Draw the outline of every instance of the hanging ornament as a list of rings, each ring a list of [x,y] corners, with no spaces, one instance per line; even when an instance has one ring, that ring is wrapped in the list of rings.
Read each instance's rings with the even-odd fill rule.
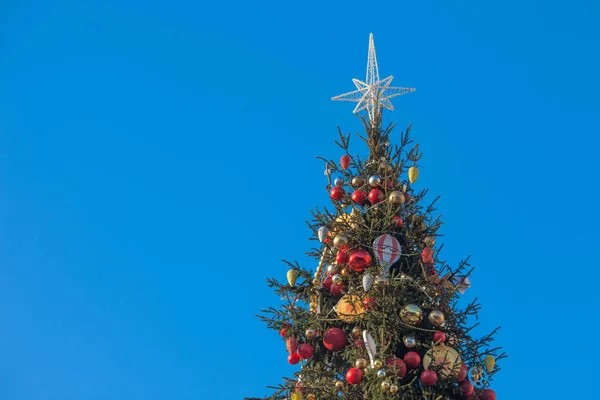
[[[355,363],[355,367],[361,369],[365,369],[367,366],[367,360],[363,358],[359,358]]]
[[[335,388],[339,390],[343,389],[344,385],[342,381],[336,381],[335,384]]]
[[[466,379],[468,373],[468,369],[465,363],[462,363],[460,369],[460,370],[456,378],[456,381],[460,383]]]
[[[479,394],[479,399],[482,400],[496,400],[496,395],[494,391],[490,389],[484,389],[480,395]]]
[[[356,272],[361,272],[367,267],[371,264],[371,255],[364,250],[360,249],[354,251],[350,254],[348,264],[349,268]]]
[[[363,304],[366,310],[368,310],[372,309],[375,305],[376,301],[374,298],[370,297],[365,297],[363,301]]]
[[[334,246],[338,249],[344,249],[348,244],[349,239],[347,235],[342,233],[335,236],[334,241]]]
[[[418,177],[419,173],[419,172],[418,168],[414,166],[411,167],[410,167],[408,171],[408,175],[410,183],[415,183]]]
[[[312,394],[308,394],[307,396],[307,400],[316,400],[316,396],[315,395],[311,393]]]
[[[330,292],[333,296],[338,297],[342,295],[345,291],[345,286],[342,284],[338,285],[332,284],[330,288]]]
[[[408,334],[405,334],[403,337],[403,343],[405,347],[410,348],[414,348],[417,344],[417,340],[414,334],[412,333]]]
[[[336,305],[335,310],[338,317],[345,322],[349,323],[357,321],[360,318],[364,317],[365,311],[361,298],[355,295],[349,295],[347,294],[340,299]]]
[[[358,384],[360,383],[363,377],[363,373],[361,369],[355,368],[350,368],[346,373],[346,379],[349,383],[353,385]]]
[[[318,238],[321,243],[324,242],[328,235],[329,231],[329,229],[325,226],[321,226],[318,230]]]
[[[352,332],[353,336],[357,338],[361,337],[362,333],[362,329],[358,326],[355,326],[352,330]]]
[[[382,191],[378,189],[372,189],[369,193],[368,197],[370,202],[374,205],[379,203],[385,199],[385,197]]]
[[[368,273],[364,275],[362,279],[363,288],[365,292],[368,292],[369,290],[372,286],[374,282],[374,279],[372,275]]]
[[[401,379],[402,378],[406,375],[407,370],[407,366],[405,362],[402,358],[394,357],[392,357],[387,360],[387,365],[391,367],[392,371],[396,371],[396,373],[397,377]]]
[[[384,392],[385,391],[389,390],[391,385],[388,381],[385,381],[381,383],[381,388]],[[385,371],[381,370],[384,372],[384,377],[385,375]],[[378,377],[379,375],[379,370],[378,372]]]
[[[396,384],[391,384],[389,389],[391,394],[393,394],[398,392],[399,388]]]
[[[463,395],[469,397],[473,395],[475,391],[475,389],[472,383],[467,380],[465,380],[458,385],[461,389],[463,393]]]
[[[344,189],[341,187],[340,187],[337,186],[330,190],[330,197],[334,200],[339,201],[344,197],[345,193]]]
[[[402,226],[403,224],[403,219],[399,216],[394,216],[392,219],[392,225],[398,228]]]
[[[404,203],[405,202],[405,198],[404,194],[400,191],[393,191],[389,196],[389,202],[392,204],[396,205],[400,205]]]
[[[297,390],[294,390],[291,395],[291,400],[302,400],[303,396],[301,391]]]
[[[420,378],[421,381],[424,386],[432,386],[436,383],[438,378],[436,372],[432,370],[426,370],[421,373]]]
[[[406,353],[404,357],[404,361],[407,367],[411,369],[417,369],[421,362],[421,358],[419,354],[416,352],[412,351],[407,353]]]
[[[432,248],[428,247],[425,247],[422,251],[421,257],[423,262],[426,263],[434,263],[433,256],[433,252]]]
[[[287,328],[282,328],[279,332],[280,336],[285,337],[287,332]]]
[[[451,377],[456,377],[460,371],[462,361],[457,351],[447,346],[442,345],[440,346],[435,346],[426,352],[423,359],[423,365],[425,369],[431,368],[435,368],[443,379],[447,379]]]
[[[288,352],[289,353],[295,353],[297,349],[298,345],[297,339],[293,337],[290,337],[286,339],[286,349]]]
[[[352,186],[356,188],[359,187],[363,186],[365,182],[364,178],[356,176],[357,177],[353,177],[351,182]]]
[[[343,178],[339,177],[334,180],[334,185],[337,187],[341,187],[343,186],[345,182]]]
[[[350,271],[347,267],[343,268],[341,272],[342,276],[348,276],[350,275]]]
[[[335,285],[340,285],[343,281],[342,275],[336,274],[332,276],[332,284]]]
[[[372,187],[377,187],[380,185],[381,181],[380,177],[375,175],[376,176],[371,176],[369,179],[369,185]]]
[[[434,344],[439,345],[439,344],[443,344],[446,340],[446,335],[445,333],[441,331],[438,331],[434,333],[433,338]]]
[[[333,264],[332,265],[328,265],[326,272],[327,276],[332,276],[338,273],[339,272],[339,268],[337,265]]]
[[[356,190],[352,195],[351,197],[354,202],[360,205],[364,205],[366,201],[366,193],[361,190]]]
[[[382,276],[387,277],[389,274],[389,270],[390,266],[399,260],[401,255],[401,247],[399,241],[393,236],[389,234],[383,234],[375,239],[373,243],[373,248],[375,255],[379,261],[379,263],[383,268],[383,272]]]
[[[305,337],[308,339],[312,339],[316,334],[316,330],[312,328],[307,328],[305,332]]]
[[[374,361],[377,354],[377,350],[374,339],[368,330],[364,330],[363,333],[363,340],[368,353],[371,364],[371,366],[374,366]]]
[[[437,327],[441,326],[445,319],[445,317],[443,313],[439,310],[434,310],[429,313],[428,318],[431,324]]]
[[[308,359],[312,358],[313,354],[313,347],[309,344],[304,344],[298,345],[297,354],[303,359]]]
[[[301,358],[297,353],[293,353],[288,355],[288,363],[294,365],[299,363],[301,359]]]
[[[490,373],[493,371],[495,364],[495,360],[493,356],[491,355],[487,355],[484,360],[484,364],[488,372]]]
[[[336,263],[339,265],[344,265],[348,263],[349,256],[347,251],[342,250],[338,252],[338,253],[336,256]]]
[[[330,328],[323,334],[323,343],[326,348],[331,351],[339,351],[345,348],[348,343],[347,338],[345,333],[342,329],[338,328]]]
[[[344,171],[345,170],[348,169],[350,164],[351,159],[350,156],[346,155],[343,155],[340,159],[340,165]]]
[[[385,378],[386,376],[386,371],[383,369],[379,369],[377,372],[377,376],[380,378]]]
[[[455,277],[453,280],[453,284],[454,284],[458,292],[462,295],[464,295],[465,291],[471,287],[470,281],[468,277]]]
[[[423,316],[423,312],[419,306],[413,304],[409,304],[404,306],[400,311],[400,318],[405,324],[412,325],[417,325],[421,323]]]
[[[287,278],[288,282],[291,287],[294,287],[297,281],[298,275],[299,275],[299,271],[298,270],[293,268],[294,269],[290,269],[287,273]]]
[[[384,363],[380,360],[376,360],[374,361],[372,366],[375,368],[382,368],[383,364]]]

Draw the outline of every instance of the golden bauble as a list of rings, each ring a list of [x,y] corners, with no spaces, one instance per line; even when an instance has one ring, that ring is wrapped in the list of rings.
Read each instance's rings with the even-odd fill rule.
[[[288,282],[291,287],[294,287],[297,281],[298,275],[299,277],[299,273],[298,269],[292,268],[294,269],[290,269],[287,273],[287,278]]]
[[[335,385],[336,389],[341,390],[342,388],[343,390],[344,384],[343,382],[338,380],[338,381],[335,382]]]
[[[382,368],[383,364],[381,360],[375,360],[374,363],[374,367],[377,368],[377,369]]]
[[[405,198],[404,194],[400,191],[394,191],[389,195],[389,199],[390,203],[397,205],[401,205],[402,204],[405,202]]]
[[[396,384],[392,384],[389,389],[391,393],[395,393],[398,392],[399,388]]]
[[[315,400],[316,398],[317,397],[313,394],[308,394],[307,396],[307,400]]]
[[[314,286],[318,286],[322,283],[321,282],[319,279],[315,278],[312,282]]]
[[[346,276],[350,275],[350,270],[346,267],[341,270],[341,272],[342,276]]]
[[[335,307],[336,313],[340,319],[344,321],[349,323],[357,321],[359,318],[363,318],[365,314],[365,310],[364,305],[362,300],[359,296],[346,294],[339,300]]]
[[[356,337],[358,338],[359,337],[362,335],[362,329],[360,327],[356,326],[352,329],[352,334]]]
[[[362,369],[366,368],[367,364],[367,360],[363,358],[360,358],[356,360],[355,365],[356,368]]]
[[[339,234],[337,235],[336,235],[333,242],[335,247],[338,249],[341,249],[347,246],[348,244],[349,239],[347,235],[343,234]]]
[[[305,334],[306,338],[310,339],[315,337],[316,336],[316,332],[315,329],[311,328],[307,328],[309,329],[306,329]]]
[[[418,177],[419,173],[419,171],[417,167],[413,166],[414,167],[410,167],[408,171],[408,175],[410,183],[415,183]]]
[[[413,325],[417,325],[421,323],[423,316],[423,312],[419,306],[412,304],[410,304],[403,307],[400,311],[400,319],[406,324]]]
[[[340,285],[343,281],[342,275],[336,274],[332,276],[332,283],[336,285]]]
[[[422,361],[424,369],[436,369],[438,376],[442,379],[447,379],[455,377],[459,374],[462,365],[462,361],[457,351],[450,347],[443,345],[433,347],[425,353]]]
[[[389,382],[385,381],[381,383],[381,389],[385,391],[389,390],[391,385],[390,384]]]
[[[443,313],[439,310],[434,310],[429,313],[429,314],[428,318],[431,324],[437,327],[439,327],[443,323],[445,318]]]
[[[355,176],[357,177],[352,178],[351,185],[356,188],[357,187],[363,186],[365,182],[365,179],[361,177]]]

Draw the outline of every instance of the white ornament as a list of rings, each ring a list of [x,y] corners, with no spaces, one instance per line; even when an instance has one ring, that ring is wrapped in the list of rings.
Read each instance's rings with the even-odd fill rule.
[[[321,226],[318,230],[318,238],[320,242],[323,242],[326,238],[329,232],[329,229],[325,226]]]
[[[370,289],[374,282],[374,280],[373,276],[369,273],[368,273],[363,276],[362,281],[363,287],[365,292],[368,292],[369,288]]]

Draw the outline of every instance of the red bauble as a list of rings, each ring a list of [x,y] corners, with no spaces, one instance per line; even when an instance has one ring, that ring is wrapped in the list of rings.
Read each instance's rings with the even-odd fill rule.
[[[375,305],[375,299],[370,297],[366,297],[363,301],[364,308],[368,310],[373,308]]]
[[[479,399],[482,400],[496,400],[496,395],[494,391],[490,389],[484,389],[480,395],[479,394]]]
[[[387,359],[387,365],[397,370],[397,375],[399,378],[403,378],[406,374],[407,370],[405,362],[400,358],[394,357]]]
[[[346,155],[343,155],[340,160],[340,164],[342,168],[342,169],[346,170],[349,167],[351,159],[350,156]]]
[[[337,296],[341,296],[345,290],[345,286],[342,284],[338,285],[332,284],[330,288],[330,290],[331,294],[337,297]]]
[[[399,216],[394,216],[392,222],[395,227],[401,227],[403,224],[403,219]]]
[[[362,272],[365,268],[371,264],[371,255],[364,250],[361,249],[354,251],[350,254],[348,264],[351,269],[356,272]]]
[[[467,376],[468,370],[468,369],[465,363],[463,362],[461,365],[461,367],[456,379],[457,382],[461,382],[465,380]]]
[[[386,198],[385,197],[382,191],[378,189],[372,189],[369,193],[368,197],[370,201],[372,204],[376,204],[384,200]]]
[[[424,386],[430,386],[434,385],[437,381],[438,377],[436,372],[432,370],[426,370],[421,373],[420,377],[421,381]]]
[[[354,345],[357,347],[361,348],[365,348],[365,344],[362,338],[359,338],[354,340]]]
[[[345,193],[344,189],[337,186],[330,190],[330,197],[334,200],[339,201],[344,197]]]
[[[297,364],[300,362],[301,358],[297,353],[293,353],[288,356],[288,362],[293,365]]]
[[[443,344],[446,340],[446,335],[444,332],[438,331],[434,333],[433,338],[434,343],[438,345],[441,344]]]
[[[363,377],[363,373],[361,369],[355,368],[351,368],[347,371],[346,375],[346,379],[349,383],[353,385],[358,384],[360,383]]]
[[[331,276],[327,276],[329,277],[326,277],[322,284],[324,288],[330,290],[332,285],[333,285],[332,281],[332,277]]]
[[[473,385],[467,380],[463,380],[459,385],[462,390],[464,395],[467,396],[472,396],[475,391],[475,389]]]
[[[286,336],[287,328],[282,328],[279,332],[280,336],[284,337]]]
[[[366,197],[365,192],[364,192],[360,190],[356,190],[352,195],[352,200],[356,203],[360,205],[364,205],[366,200]]]
[[[331,351],[339,351],[343,349],[348,343],[347,337],[345,331],[339,328],[330,328],[323,334],[323,343],[326,348]]]
[[[340,265],[344,265],[348,263],[349,257],[348,252],[346,251],[339,251],[336,257],[336,263]]]
[[[413,369],[418,368],[421,362],[421,358],[419,354],[416,352],[413,351],[406,353],[404,357],[404,361],[408,367],[409,368]]]
[[[294,337],[290,337],[286,339],[286,348],[289,353],[295,353],[298,347],[298,343],[296,339]]]
[[[313,347],[309,344],[302,344],[298,346],[297,353],[302,359],[310,359],[313,355]]]
[[[425,247],[422,252],[422,261],[425,263],[433,263],[433,252],[432,248],[428,247]]]

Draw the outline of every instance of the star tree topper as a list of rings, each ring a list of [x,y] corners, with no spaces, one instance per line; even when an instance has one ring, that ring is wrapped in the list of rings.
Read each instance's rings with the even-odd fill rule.
[[[337,101],[345,101],[358,102],[353,112],[357,115],[361,110],[366,110],[371,121],[375,121],[375,115],[379,113],[382,108],[393,110],[394,108],[389,99],[413,92],[415,88],[389,87],[394,76],[390,76],[382,80],[379,78],[379,74],[374,43],[373,34],[371,33],[369,39],[368,62],[365,82],[353,78],[353,82],[357,88],[357,90],[333,97],[332,100]]]

